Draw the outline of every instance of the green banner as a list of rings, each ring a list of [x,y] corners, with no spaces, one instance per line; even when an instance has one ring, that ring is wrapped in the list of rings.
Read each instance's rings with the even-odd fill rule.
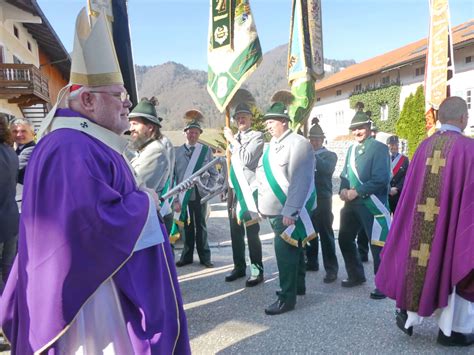
[[[217,49],[233,45],[232,44],[232,33],[233,29],[232,24],[232,6],[233,0],[211,0],[211,12],[212,16],[211,21],[211,43],[212,49]]]
[[[291,120],[291,128],[297,130],[307,119],[313,107],[315,100],[315,81],[323,76],[324,72],[322,34],[321,9],[321,0],[293,0],[291,21],[290,28],[290,37],[288,53],[288,66],[287,71],[288,81],[295,99],[289,108],[289,113]]]
[[[210,44],[208,50],[208,81],[207,88],[209,93],[220,112],[224,112],[228,104],[241,85],[251,73],[255,70],[262,59],[262,52],[253,17],[250,7],[249,0],[244,0],[232,1],[228,3],[234,4],[231,9],[227,6],[227,10],[231,11],[229,16],[220,18],[215,15],[217,4],[224,6],[225,1],[220,2],[215,0],[211,0],[211,14],[209,30]],[[216,43],[216,30],[219,28],[218,21],[223,21],[231,19],[231,24],[228,38],[230,45]]]

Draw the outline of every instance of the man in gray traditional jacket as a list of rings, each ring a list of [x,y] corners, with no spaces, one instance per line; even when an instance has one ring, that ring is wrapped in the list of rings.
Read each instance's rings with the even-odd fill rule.
[[[207,267],[213,267],[211,260],[211,254],[207,238],[207,230],[206,219],[207,203],[201,203],[201,198],[206,195],[205,187],[212,188],[216,183],[218,174],[215,168],[210,168],[206,174],[197,185],[186,191],[183,191],[174,201],[175,210],[179,213],[179,218],[175,218],[175,223],[184,229],[184,247],[180,259],[175,265],[179,267],[193,263],[194,244],[195,244],[201,264]],[[176,149],[175,154],[176,161],[174,171],[174,178],[177,184],[182,182],[195,172],[205,165],[213,160],[212,150],[209,147],[198,142],[199,137],[203,131],[200,122],[203,118],[202,113],[197,110],[190,110],[184,115],[187,122],[184,131],[186,138],[186,143]]]
[[[255,172],[259,160],[263,152],[264,141],[262,132],[251,130],[251,124],[253,116],[249,105],[240,102],[235,108],[233,117],[238,128],[238,132],[235,136],[229,127],[224,127],[224,135],[230,145],[230,150],[232,155],[231,164],[230,180],[232,188],[228,201],[228,208],[234,267],[230,274],[225,277],[225,282],[231,282],[246,275],[245,244],[245,234],[247,234],[250,261],[251,274],[246,283],[247,287],[255,286],[263,281],[262,245],[259,236],[260,226],[255,201],[257,187],[256,183]]]
[[[311,144],[303,137],[289,129],[290,119],[286,105],[276,101],[264,116],[265,123],[268,131],[272,136],[269,146],[265,149],[257,169],[258,193],[258,209],[263,216],[268,218],[275,235],[274,245],[279,275],[281,290],[277,292],[279,299],[264,310],[267,315],[278,315],[294,309],[297,295],[304,295],[306,291],[305,284],[305,274],[304,247],[308,241],[316,237],[310,216],[315,207],[316,200],[313,176],[315,160]]]
[[[143,98],[132,111],[129,115],[130,127],[130,134],[133,148],[138,152],[130,161],[141,182],[154,191],[160,196],[170,174],[170,165],[165,146],[161,141],[162,136],[160,130],[161,126],[160,119],[157,115],[155,107],[156,102],[153,97],[151,100]]]

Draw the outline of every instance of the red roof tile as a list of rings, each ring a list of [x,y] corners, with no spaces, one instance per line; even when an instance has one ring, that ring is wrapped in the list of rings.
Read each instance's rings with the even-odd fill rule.
[[[426,56],[427,44],[427,37],[410,44],[348,67],[321,81],[316,83],[316,90],[320,91],[374,74],[392,68],[421,59]],[[474,40],[474,19],[452,28],[453,44],[454,48],[465,42]]]

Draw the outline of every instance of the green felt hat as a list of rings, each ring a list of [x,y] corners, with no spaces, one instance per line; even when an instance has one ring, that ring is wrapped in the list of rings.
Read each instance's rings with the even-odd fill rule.
[[[312,122],[313,124],[314,125],[310,128],[308,137],[311,138],[325,138],[325,135],[322,129],[319,124],[319,120],[317,118],[313,118]]]
[[[372,122],[370,119],[364,112],[358,111],[356,113],[351,121],[351,123],[349,129],[351,130],[361,127],[359,126],[367,125],[371,126],[371,122]]]
[[[143,98],[134,108],[129,115],[129,119],[136,117],[141,117],[152,123],[153,123],[161,127],[161,123],[162,119],[158,115],[155,107],[157,103],[156,99],[154,97],[150,99]]]
[[[235,108],[234,110],[233,117],[235,120],[235,116],[240,113],[244,113],[252,115],[252,113],[251,109],[249,105],[245,103],[239,103]]]
[[[201,133],[203,132],[200,121],[201,122],[202,121],[204,117],[202,113],[199,110],[193,109],[186,112],[183,118],[186,120],[186,124],[184,128],[185,132],[191,128],[195,128],[199,129]]]
[[[284,103],[280,102],[276,102],[272,104],[272,105],[266,113],[263,118],[264,120],[271,119],[285,119],[289,121],[291,119],[290,118],[288,114],[288,109],[287,107]]]
[[[397,144],[399,143],[399,139],[398,136],[394,135],[390,136],[387,140],[387,144]]]
[[[374,121],[371,121],[371,131],[375,132],[379,132],[379,129],[376,125]]]

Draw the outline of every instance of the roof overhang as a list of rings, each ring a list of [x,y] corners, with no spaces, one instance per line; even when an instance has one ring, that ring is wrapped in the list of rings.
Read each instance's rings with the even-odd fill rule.
[[[40,49],[48,56],[50,61],[42,64],[54,64],[62,74],[66,80],[69,80],[71,61],[69,54],[46,17],[37,3],[36,0],[3,0],[10,6],[16,7],[17,9],[29,14],[33,17],[36,17],[41,21],[37,22],[28,22],[20,21],[37,42]]]

